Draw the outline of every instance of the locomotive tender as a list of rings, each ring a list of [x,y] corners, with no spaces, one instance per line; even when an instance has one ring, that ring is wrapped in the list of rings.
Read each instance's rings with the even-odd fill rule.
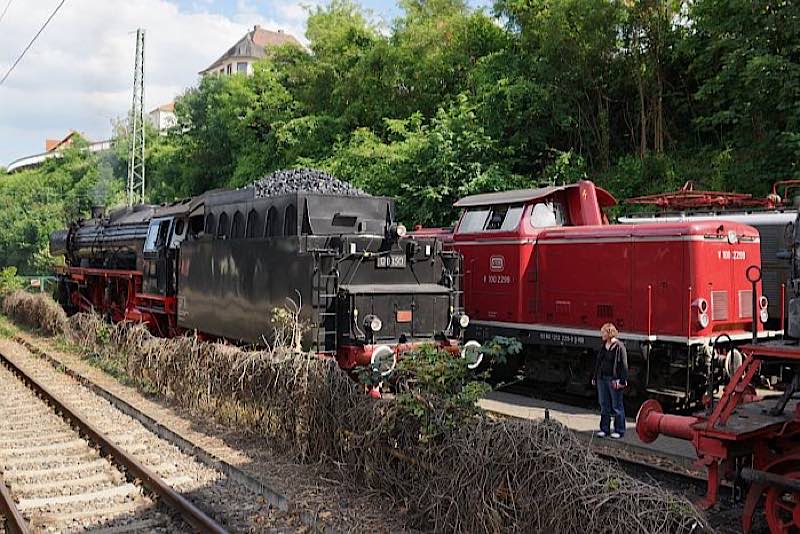
[[[76,223],[51,235],[51,253],[65,255],[66,265],[59,270],[61,303],[69,312],[99,310],[115,321],[130,320],[144,321],[156,333],[167,337],[194,330],[206,336],[256,344],[269,342],[271,311],[284,306],[296,306],[301,320],[312,326],[303,341],[305,347],[337,358],[344,369],[367,364],[385,376],[393,370],[398,355],[422,342],[432,342],[456,354],[468,320],[460,307],[460,263],[457,253],[442,249],[441,240],[407,237],[404,227],[395,221],[392,199],[369,196],[317,171],[300,170],[277,172],[250,187],[234,190],[219,190],[164,206],[135,206]]]
[[[615,323],[628,347],[631,397],[658,397],[677,409],[698,405],[705,391],[713,358],[735,357],[733,350],[715,355],[714,342],[721,335],[727,346],[748,340],[754,317],[760,337],[771,335],[762,326],[768,318],[768,299],[758,294],[758,309],[752,310],[752,290],[744,272],[749,265],[760,265],[759,233],[752,227],[730,221],[698,221],[645,225],[609,225],[602,208],[615,204],[613,197],[587,180],[577,184],[470,196],[454,204],[464,210],[454,229],[451,246],[463,255],[465,308],[471,319],[469,336],[484,342],[496,336],[515,337],[526,347],[521,355],[511,358],[505,371],[510,374],[524,366],[529,378],[573,394],[592,395],[590,384],[595,352],[600,343],[599,328],[605,322]]]

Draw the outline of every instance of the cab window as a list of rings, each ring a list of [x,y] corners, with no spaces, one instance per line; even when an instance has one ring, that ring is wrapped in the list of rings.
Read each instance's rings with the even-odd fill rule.
[[[466,211],[463,216],[457,233],[470,233],[479,232],[483,230],[485,224],[490,211],[490,208],[471,208]]]
[[[563,206],[559,203],[555,203],[551,201],[536,203],[531,211],[530,222],[533,227],[538,228],[543,228],[561,226],[565,225],[565,212]]]
[[[486,231],[512,231],[516,229],[520,222],[524,208],[524,205],[497,205],[499,206],[472,208],[466,211],[459,226],[458,233],[472,233]]]
[[[147,253],[157,251],[160,247],[164,247],[167,243],[171,223],[171,219],[161,219],[159,220],[152,220],[148,229],[148,232],[143,249],[143,252]]]

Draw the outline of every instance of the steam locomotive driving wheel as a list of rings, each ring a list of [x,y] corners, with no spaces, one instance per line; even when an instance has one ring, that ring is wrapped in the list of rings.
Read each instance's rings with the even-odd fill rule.
[[[800,531],[800,493],[784,488],[776,486],[772,486],[766,491],[765,498],[765,513],[768,525],[771,533],[787,533]],[[800,480],[800,464],[792,466],[792,471],[781,473],[784,477],[796,480]]]

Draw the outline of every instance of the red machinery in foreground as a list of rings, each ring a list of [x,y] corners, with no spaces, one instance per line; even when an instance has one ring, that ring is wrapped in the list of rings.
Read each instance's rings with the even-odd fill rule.
[[[647,400],[637,414],[636,431],[642,442],[649,443],[663,435],[691,441],[697,453],[697,465],[707,469],[707,495],[697,504],[704,509],[712,507],[717,501],[722,480],[749,484],[744,504],[742,523],[743,532],[750,532],[756,510],[763,499],[766,519],[771,533],[800,532],[800,402],[791,398],[800,383],[796,378],[781,397],[758,398],[753,384],[762,363],[779,360],[800,366],[800,346],[781,342],[757,344],[741,346],[743,361],[734,373],[717,402],[710,395],[705,413],[689,416],[664,414],[658,400]],[[746,273],[753,285],[761,279],[760,269],[752,265]]]

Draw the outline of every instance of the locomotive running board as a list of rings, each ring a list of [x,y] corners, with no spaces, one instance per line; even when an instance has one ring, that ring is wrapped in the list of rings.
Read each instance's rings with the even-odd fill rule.
[[[494,321],[473,320],[471,325],[500,328],[545,334],[551,333],[577,337],[587,337],[600,339],[600,335],[598,329],[585,329],[553,326],[541,324],[529,324]],[[622,332],[619,337],[623,340],[629,340],[652,343],[661,341],[666,342],[684,343],[690,345],[710,343],[714,341],[715,336],[701,336],[688,338],[680,336],[650,335]],[[762,331],[758,333],[758,339],[770,339],[783,335],[783,330],[775,331]],[[741,341],[751,339],[752,335],[749,331],[730,335],[732,341]],[[558,342],[562,340],[548,340]]]

